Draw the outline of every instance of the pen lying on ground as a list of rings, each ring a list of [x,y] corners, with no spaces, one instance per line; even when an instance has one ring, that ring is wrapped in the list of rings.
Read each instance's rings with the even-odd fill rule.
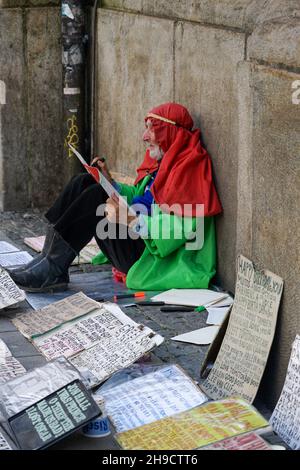
[[[129,298],[134,298],[145,297],[145,293],[143,292],[138,292],[134,293],[130,293],[124,294],[114,295],[114,301],[116,302],[117,300]]]
[[[156,307],[160,306],[165,307],[160,311],[194,311],[201,312],[205,310],[206,310],[205,306],[193,307],[177,305],[169,305],[162,301],[151,301],[147,300],[149,301],[142,301],[135,304],[133,305],[140,306],[152,306]]]
[[[134,305],[141,306],[162,306],[166,305],[165,302],[159,301],[155,302],[157,301],[142,301],[137,303]]]
[[[195,309],[194,307],[180,306],[165,306],[160,309],[161,312],[191,312],[195,311]]]
[[[160,301],[142,301],[131,305],[140,306],[145,306],[164,307],[160,309],[163,312],[190,312],[195,311],[200,312],[206,310],[205,306],[193,307],[184,306],[176,305],[169,305],[164,302]],[[135,298],[144,297],[146,293],[140,292],[133,294],[122,294],[114,296],[114,301],[122,299],[131,298]],[[102,298],[96,298],[95,301],[99,302],[103,302],[106,300]]]

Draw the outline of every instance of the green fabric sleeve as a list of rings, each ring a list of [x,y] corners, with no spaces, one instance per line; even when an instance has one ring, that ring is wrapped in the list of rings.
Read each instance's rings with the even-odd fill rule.
[[[164,258],[187,242],[196,228],[197,224],[197,218],[181,217],[160,212],[156,205],[152,216],[141,215],[148,228],[148,237],[143,237],[145,243],[151,254]]]
[[[150,176],[146,176],[145,178],[136,185],[128,185],[123,183],[117,182],[119,186],[121,195],[127,198],[127,202],[130,206],[134,197],[144,194],[145,187],[150,179]]]

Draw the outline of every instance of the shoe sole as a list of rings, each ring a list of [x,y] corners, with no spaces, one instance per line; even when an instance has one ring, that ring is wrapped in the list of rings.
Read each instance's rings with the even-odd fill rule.
[[[18,287],[26,292],[33,293],[51,293],[59,291],[63,291],[67,290],[68,286],[68,284],[66,283],[64,284],[59,284],[54,286],[50,286],[46,288],[32,288],[23,286],[19,284],[18,283]]]

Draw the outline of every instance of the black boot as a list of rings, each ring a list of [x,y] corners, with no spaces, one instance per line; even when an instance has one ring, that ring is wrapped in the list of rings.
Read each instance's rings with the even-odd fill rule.
[[[13,277],[16,273],[19,274],[19,273],[27,270],[32,267],[36,264],[40,262],[42,258],[44,258],[48,252],[54,235],[54,228],[52,225],[48,225],[45,240],[45,242],[41,253],[38,255],[26,265],[15,267],[17,268],[7,269],[7,270],[11,277]]]
[[[37,263],[23,271],[10,274],[15,283],[22,289],[29,292],[47,292],[55,290],[62,290],[66,289],[69,282],[68,268],[78,254],[60,235],[59,233],[54,230],[49,249],[47,254]]]

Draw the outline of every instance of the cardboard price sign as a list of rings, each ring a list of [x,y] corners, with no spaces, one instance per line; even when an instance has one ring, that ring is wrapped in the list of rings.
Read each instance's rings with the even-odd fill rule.
[[[25,450],[36,450],[46,448],[71,434],[99,415],[100,409],[93,399],[91,395],[80,381],[76,380],[60,389],[9,419],[9,423],[20,449]]]

